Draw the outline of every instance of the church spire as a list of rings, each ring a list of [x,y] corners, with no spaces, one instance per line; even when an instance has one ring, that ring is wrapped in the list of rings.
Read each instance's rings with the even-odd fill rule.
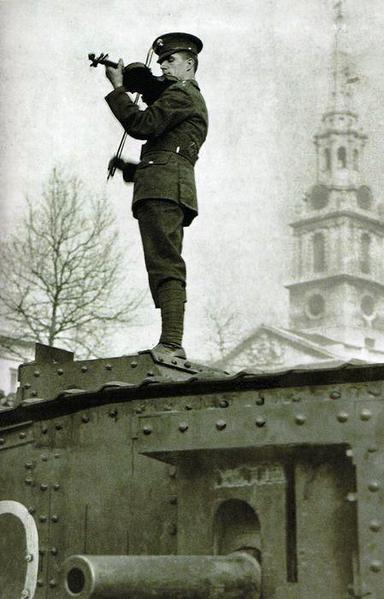
[[[353,85],[360,79],[352,73],[350,61],[349,57],[346,51],[346,35],[347,29],[345,15],[345,8],[346,0],[338,0],[333,6],[334,12],[334,38],[333,61],[333,85],[331,103],[331,110],[337,112],[351,111],[352,89]]]

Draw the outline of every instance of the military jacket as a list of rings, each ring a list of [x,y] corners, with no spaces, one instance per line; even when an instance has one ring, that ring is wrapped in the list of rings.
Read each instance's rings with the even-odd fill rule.
[[[134,138],[147,140],[141,151],[141,161],[137,168],[134,180],[133,211],[135,215],[135,204],[143,199],[154,198],[162,198],[172,200],[183,205],[186,209],[186,218],[185,225],[189,224],[197,213],[197,201],[194,172],[194,165],[198,157],[199,150],[207,135],[208,117],[206,105],[195,79],[194,80],[177,81],[169,86],[153,104],[144,110],[140,110],[130,98],[123,87],[119,87],[106,96],[106,100],[116,118],[120,121],[127,133]]]

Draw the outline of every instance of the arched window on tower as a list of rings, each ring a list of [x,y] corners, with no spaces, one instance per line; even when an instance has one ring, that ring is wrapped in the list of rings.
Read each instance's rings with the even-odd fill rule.
[[[324,272],[326,269],[326,263],[325,240],[324,233],[318,232],[313,235],[313,264],[314,272]]]
[[[360,256],[360,269],[362,273],[367,274],[371,273],[371,236],[367,233],[362,233],[361,237]]]
[[[338,168],[343,168],[344,170],[347,166],[347,161],[346,148],[343,146],[342,146],[338,148],[337,153],[338,164]]]
[[[354,170],[358,171],[359,169],[359,151],[356,149],[354,149],[353,154],[353,166]]]
[[[329,148],[325,148],[324,151],[324,167],[326,171],[330,171],[331,169],[331,152]]]

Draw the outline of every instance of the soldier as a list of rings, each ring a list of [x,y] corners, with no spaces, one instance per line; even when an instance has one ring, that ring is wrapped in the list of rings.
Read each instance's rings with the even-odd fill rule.
[[[182,344],[184,316],[184,304],[186,300],[186,270],[182,254],[183,227],[188,226],[197,214],[197,203],[194,173],[194,165],[198,157],[199,150],[206,137],[208,124],[207,109],[195,78],[199,53],[204,45],[197,37],[184,33],[168,33],[157,38],[152,46],[164,75],[174,81],[153,104],[142,110],[130,99],[123,86],[123,63],[121,59],[117,68],[106,67],[106,75],[115,89],[106,96],[107,103],[128,134],[134,138],[147,140],[141,151],[141,161],[138,165],[134,176],[133,215],[138,219],[151,292],[156,308],[160,308],[162,325],[160,341],[152,350],[164,357],[186,357]]]

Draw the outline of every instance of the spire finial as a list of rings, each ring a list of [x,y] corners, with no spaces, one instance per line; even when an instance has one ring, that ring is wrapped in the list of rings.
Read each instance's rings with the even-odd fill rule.
[[[349,61],[348,55],[342,48],[342,33],[345,32],[345,0],[338,0],[333,3],[334,15],[335,36],[333,64],[333,73],[334,83],[332,95],[333,101],[333,110],[348,110],[350,106],[352,91],[351,85],[358,79],[352,76]]]
[[[338,1],[334,3],[335,15],[335,22],[336,26],[338,26],[343,23],[344,17],[344,12],[345,0],[336,0]]]

